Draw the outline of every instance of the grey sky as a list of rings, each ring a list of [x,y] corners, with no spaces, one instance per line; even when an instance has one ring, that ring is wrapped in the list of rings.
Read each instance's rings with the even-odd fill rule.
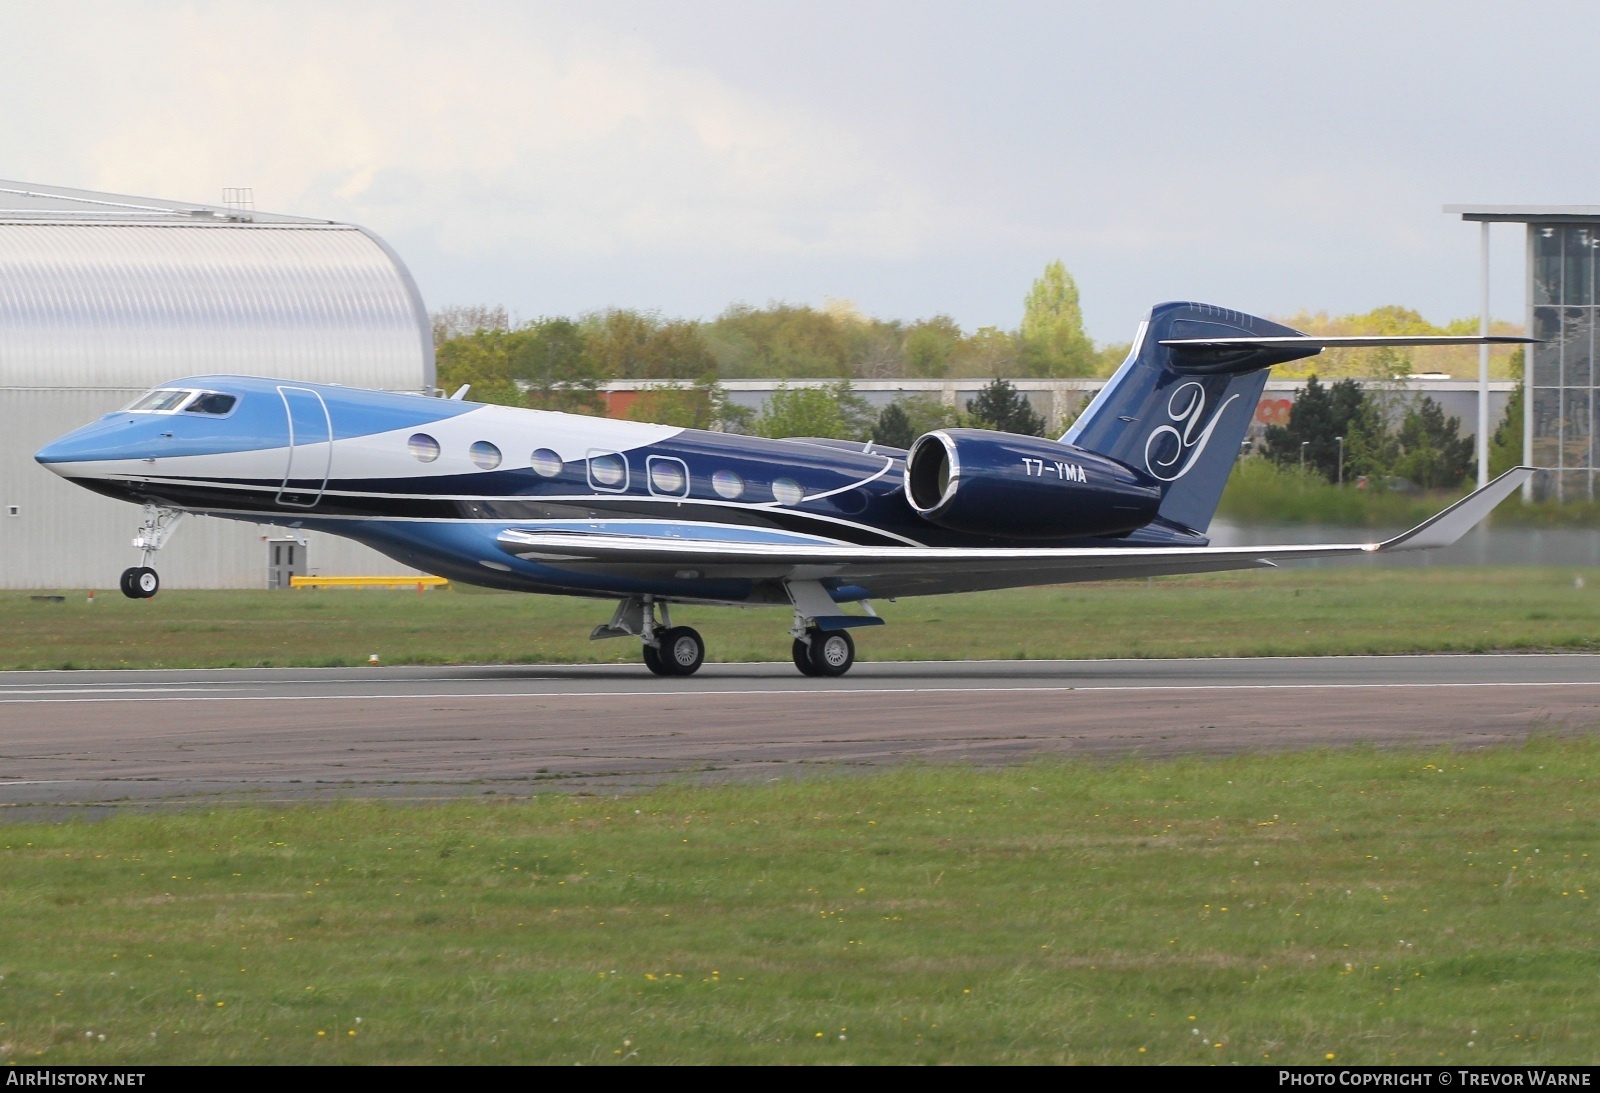
[[[384,234],[409,263],[430,305],[502,301],[523,318],[619,305],[708,317],[732,301],[851,299],[868,313],[905,319],[945,312],[967,327],[1016,325],[1024,292],[1047,260],[1060,257],[1080,283],[1090,334],[1123,341],[1149,302],[1188,297],[1267,314],[1411,304],[1436,321],[1476,312],[1476,230],[1440,213],[1444,202],[1600,203],[1591,107],[1600,7],[1584,4],[1357,3],[1271,4],[587,3],[0,5],[0,177],[215,202],[224,186],[253,185],[260,208],[363,222]],[[1495,313],[1521,318],[1521,230],[1496,228]]]

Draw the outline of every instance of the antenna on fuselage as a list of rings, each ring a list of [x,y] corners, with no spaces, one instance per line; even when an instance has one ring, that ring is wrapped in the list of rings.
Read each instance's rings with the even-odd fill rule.
[[[471,387],[471,383],[461,385],[450,397],[450,400],[455,401],[463,400]]]

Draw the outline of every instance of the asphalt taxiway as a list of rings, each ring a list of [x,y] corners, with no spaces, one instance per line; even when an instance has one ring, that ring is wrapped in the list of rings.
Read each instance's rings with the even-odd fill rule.
[[[1162,660],[862,663],[841,680],[804,679],[788,664],[709,664],[689,679],[660,679],[633,665],[0,673],[0,818],[98,814],[116,808],[362,797],[425,800],[483,794],[522,796],[550,789],[610,792],[683,778],[757,780],[908,760],[1001,763],[1045,755],[1149,756],[1369,743],[1471,746],[1517,740],[1534,731],[1584,731],[1600,724],[1600,655],[1504,655]]]

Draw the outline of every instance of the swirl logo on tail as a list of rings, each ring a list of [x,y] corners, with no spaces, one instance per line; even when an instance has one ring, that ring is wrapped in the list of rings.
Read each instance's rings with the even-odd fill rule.
[[[1236,394],[1228,398],[1201,428],[1201,422],[1205,419],[1206,393],[1201,384],[1191,381],[1178,386],[1170,396],[1167,411],[1171,422],[1152,430],[1145,445],[1145,461],[1147,470],[1153,477],[1165,482],[1175,481],[1188,473],[1203,454],[1216,427],[1227,407],[1240,396]]]

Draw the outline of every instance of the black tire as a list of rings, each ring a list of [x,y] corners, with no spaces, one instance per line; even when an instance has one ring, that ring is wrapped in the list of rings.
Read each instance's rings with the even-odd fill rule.
[[[814,677],[820,674],[810,661],[810,646],[805,639],[796,638],[793,642],[792,649],[792,655],[795,666],[803,675]],[[811,631],[811,637],[815,640],[817,632]]]
[[[674,676],[692,676],[702,665],[705,653],[704,641],[696,630],[689,627],[674,627],[660,634],[660,658]]]
[[[810,662],[817,676],[836,677],[845,675],[853,664],[855,653],[854,643],[847,630],[821,632],[813,637],[809,648]]]
[[[133,575],[131,584],[136,594],[136,598],[151,598],[156,595],[160,587],[159,577],[155,570],[147,567],[138,567],[132,571]]]
[[[643,647],[643,660],[648,669],[657,676],[666,676],[674,674],[670,666],[663,661],[658,646],[646,644]]]
[[[125,597],[132,599],[142,598],[135,585],[134,580],[138,572],[137,568],[132,567],[123,571],[119,580],[120,590]]]

